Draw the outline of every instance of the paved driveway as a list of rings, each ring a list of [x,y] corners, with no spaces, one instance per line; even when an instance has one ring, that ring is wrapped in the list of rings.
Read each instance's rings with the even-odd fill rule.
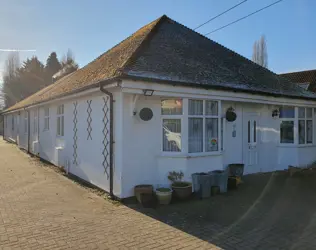
[[[247,177],[239,190],[205,200],[196,200],[153,209],[145,209],[133,204],[128,206],[113,204],[46,166],[33,159],[13,145],[0,140],[0,249],[122,249],[217,249],[316,249],[316,174],[310,172],[291,178],[282,173],[259,175]]]

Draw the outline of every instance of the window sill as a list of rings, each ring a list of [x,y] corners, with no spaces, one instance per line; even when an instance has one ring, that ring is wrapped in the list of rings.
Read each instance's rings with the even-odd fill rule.
[[[193,158],[205,157],[216,156],[222,155],[223,152],[219,151],[215,151],[217,152],[200,153],[186,153],[188,154],[180,153],[167,153],[165,152],[161,153],[160,157],[169,158],[184,158],[188,159]]]
[[[279,144],[278,147],[285,148],[299,148],[312,147],[316,147],[316,145],[314,144]]]

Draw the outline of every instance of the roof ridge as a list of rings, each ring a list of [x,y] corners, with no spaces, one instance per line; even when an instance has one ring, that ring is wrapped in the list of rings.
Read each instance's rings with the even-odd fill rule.
[[[122,76],[124,75],[124,71],[137,57],[142,48],[144,47],[145,43],[149,42],[152,37],[153,37],[154,33],[154,32],[165,19],[169,19],[165,14],[148,24],[142,27],[141,29],[148,26],[153,24],[154,23],[155,23],[151,29],[141,42],[139,45],[130,56],[129,58],[128,58],[124,61],[119,69],[120,71],[118,76]],[[137,31],[139,31],[138,29]]]
[[[309,69],[309,70],[295,71],[283,73],[278,74],[280,75],[291,74],[301,73],[312,72],[316,72],[316,69]]]

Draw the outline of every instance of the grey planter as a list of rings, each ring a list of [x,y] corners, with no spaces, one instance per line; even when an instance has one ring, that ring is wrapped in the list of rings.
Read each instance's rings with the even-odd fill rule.
[[[218,186],[220,190],[220,194],[221,193],[227,192],[228,172],[224,170],[217,170],[208,172],[212,177],[211,178],[211,186]]]

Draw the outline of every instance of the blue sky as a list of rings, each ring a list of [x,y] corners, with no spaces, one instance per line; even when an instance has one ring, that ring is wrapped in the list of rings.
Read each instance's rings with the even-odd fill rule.
[[[73,52],[77,61],[81,67],[88,63],[144,25],[164,14],[192,29],[212,17],[242,1],[243,0],[202,0],[198,1],[180,0],[164,0],[154,1],[136,0],[132,1],[124,0],[111,1],[107,0],[56,0],[52,1],[32,0],[1,0],[0,17],[0,49],[16,48],[21,49],[36,49],[36,52],[20,52],[21,61],[34,54],[38,56],[40,60],[45,61],[50,52],[55,51],[60,57],[70,48]],[[246,57],[251,58],[253,44],[263,33],[267,38],[269,69],[278,73],[316,68],[316,17],[315,13],[316,5],[316,0],[284,0],[276,5],[236,24],[210,35],[210,38],[235,51]],[[248,0],[247,2],[201,28],[197,30],[203,34],[237,19],[271,3],[276,0]],[[4,69],[3,63],[8,53],[0,51],[0,71]]]

